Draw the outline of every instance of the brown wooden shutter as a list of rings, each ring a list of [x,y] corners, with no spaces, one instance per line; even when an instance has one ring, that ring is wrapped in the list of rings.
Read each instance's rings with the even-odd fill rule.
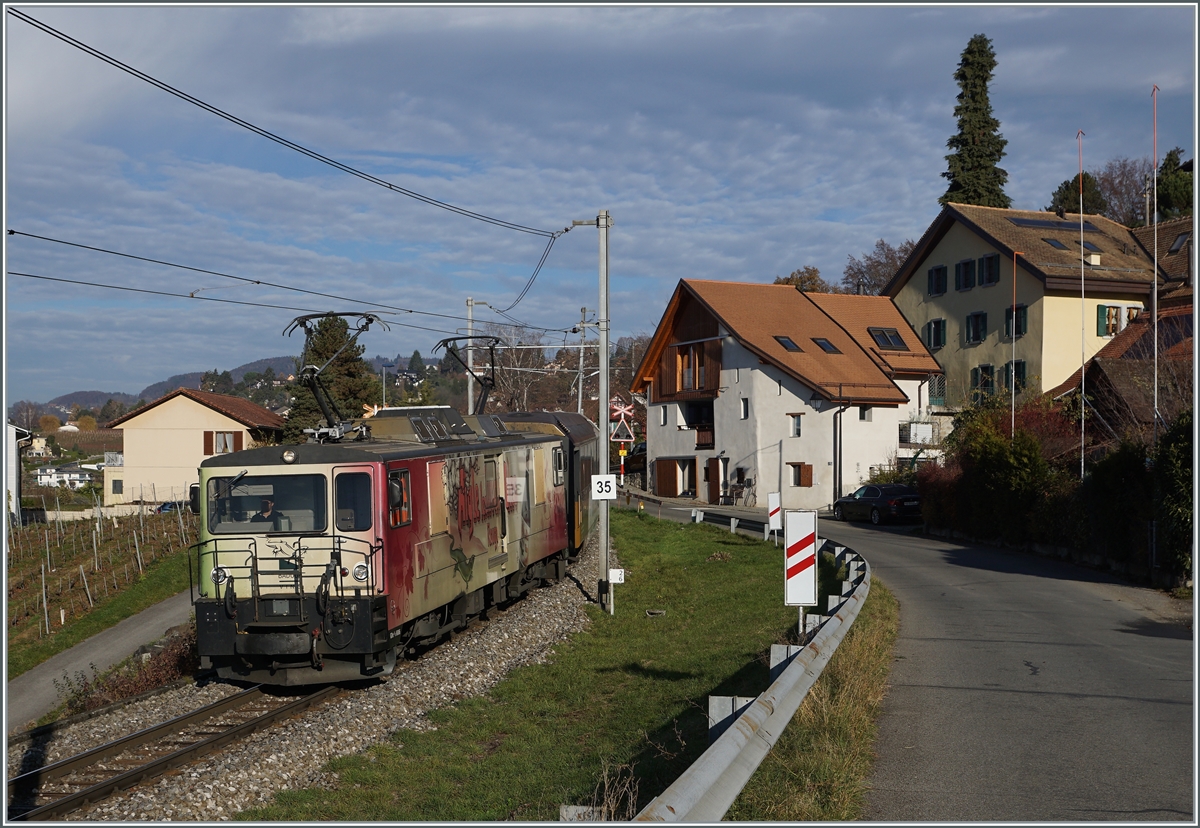
[[[678,497],[678,478],[676,461],[669,459],[657,459],[655,463],[655,494],[664,497]]]
[[[720,459],[715,457],[707,459],[708,495],[708,502],[716,505],[719,501],[721,489],[721,483],[720,476],[721,464]]]
[[[206,456],[214,454],[214,433],[211,431],[205,431],[203,434],[203,452]]]
[[[813,483],[813,466],[809,464],[800,463],[800,487],[812,487]]]
[[[244,434],[241,430],[234,433],[234,440],[233,451],[241,451],[243,448],[243,440]]]
[[[722,343],[718,338],[704,342],[704,355],[706,366],[706,374],[704,390],[711,391],[719,390],[721,377],[722,363]]]

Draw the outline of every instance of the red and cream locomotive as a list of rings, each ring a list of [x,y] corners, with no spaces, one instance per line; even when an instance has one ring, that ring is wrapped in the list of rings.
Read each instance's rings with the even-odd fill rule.
[[[589,499],[591,474],[598,469],[598,429],[581,414],[563,413],[461,415],[449,406],[386,408],[344,430],[355,437],[294,445],[271,446],[215,456],[203,462],[191,506],[200,516],[200,537],[193,549],[193,591],[200,665],[230,679],[285,685],[336,682],[387,674],[403,652],[435,641],[486,610],[512,600],[538,584],[565,577],[567,564],[583,549],[597,516]]]

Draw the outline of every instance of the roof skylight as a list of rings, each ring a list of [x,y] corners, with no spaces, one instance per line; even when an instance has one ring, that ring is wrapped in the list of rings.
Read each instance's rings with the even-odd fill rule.
[[[824,352],[834,354],[840,353],[842,352],[827,339],[823,338],[813,338],[813,342],[819,346]]]
[[[1068,250],[1068,246],[1059,240],[1050,238],[1043,238],[1042,240],[1054,248],[1060,250]]]
[[[789,337],[785,336],[774,336],[774,339],[786,350],[792,352],[802,352],[801,348]]]
[[[892,350],[910,350],[896,328],[869,328],[868,331],[878,346],[883,349]]]

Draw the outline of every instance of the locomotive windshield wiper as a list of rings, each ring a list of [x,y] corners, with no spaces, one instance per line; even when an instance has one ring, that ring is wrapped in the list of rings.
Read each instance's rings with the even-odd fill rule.
[[[230,496],[233,489],[240,480],[247,475],[248,470],[242,470],[227,483],[223,494],[219,493],[216,495],[216,499],[221,499]]]

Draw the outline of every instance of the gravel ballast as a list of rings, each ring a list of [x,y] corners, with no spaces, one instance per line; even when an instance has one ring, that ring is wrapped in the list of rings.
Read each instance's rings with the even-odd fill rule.
[[[337,784],[335,779],[321,772],[326,762],[339,756],[360,752],[400,729],[431,729],[426,712],[487,692],[515,667],[546,661],[555,645],[589,625],[585,607],[594,597],[598,575],[598,541],[594,537],[569,572],[570,577],[548,588],[534,590],[489,621],[433,648],[416,660],[400,660],[387,682],[354,690],[300,716],[268,728],[180,770],[121,793],[63,819],[136,821],[225,820],[244,809],[269,803],[276,791]],[[10,777],[34,767],[62,759],[239,692],[238,686],[214,681],[201,686],[188,685],[51,733],[45,744],[12,744],[7,758]]]

